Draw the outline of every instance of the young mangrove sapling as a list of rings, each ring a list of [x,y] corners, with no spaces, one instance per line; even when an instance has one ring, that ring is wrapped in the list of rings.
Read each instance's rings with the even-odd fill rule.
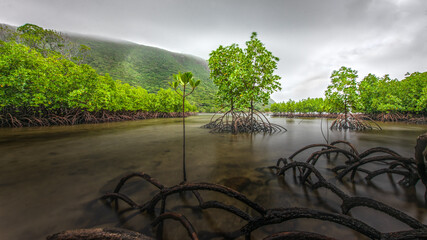
[[[179,72],[178,74],[173,74],[173,77],[174,81],[168,84],[176,91],[176,93],[182,96],[182,108],[183,130],[183,181],[186,182],[187,180],[186,174],[185,153],[185,98],[192,93],[195,89],[200,83],[200,80],[194,80],[192,72],[187,72],[183,73]],[[187,86],[188,84],[191,89],[190,93],[186,93]]]

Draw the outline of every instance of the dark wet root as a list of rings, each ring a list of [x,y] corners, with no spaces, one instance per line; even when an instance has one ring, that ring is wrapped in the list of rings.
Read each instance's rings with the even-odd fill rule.
[[[180,222],[187,232],[190,239],[201,239],[190,221],[184,215],[166,210],[166,202],[168,197],[190,191],[197,200],[200,209],[208,209],[212,208],[224,210],[246,221],[245,225],[239,229],[226,233],[228,239],[234,239],[244,237],[250,239],[253,232],[262,227],[303,218],[308,219],[314,219],[324,222],[330,222],[346,227],[371,239],[427,239],[427,226],[408,215],[392,207],[378,201],[364,197],[354,197],[347,194],[331,183],[327,181],[315,167],[317,156],[325,156],[330,157],[331,154],[343,154],[347,159],[346,166],[339,171],[353,172],[366,162],[377,161],[394,166],[393,170],[401,167],[407,171],[415,169],[413,159],[405,159],[395,152],[385,148],[373,148],[359,154],[352,144],[344,141],[338,141],[330,144],[316,144],[305,147],[293,154],[291,159],[280,158],[275,165],[269,168],[275,169],[278,176],[284,176],[289,169],[293,169],[293,174],[298,174],[301,183],[315,191],[321,188],[327,189],[341,199],[341,213],[334,213],[305,208],[294,207],[290,208],[277,208],[267,209],[255,202],[250,200],[244,195],[230,188],[221,185],[209,183],[190,183],[186,182],[170,187],[166,187],[150,176],[144,173],[132,173],[122,178],[113,192],[105,194],[102,198],[109,205],[115,204],[118,211],[118,201],[123,201],[133,209],[137,210],[142,214],[146,212],[155,216],[156,206],[160,203],[160,211],[153,221],[151,225],[157,228],[157,239],[161,239],[163,234],[165,220],[171,219]],[[363,222],[348,215],[350,211],[357,207],[366,207],[386,214],[410,227],[410,230],[383,233]],[[139,178],[149,183],[158,189],[157,193],[149,200],[141,204],[137,203],[125,194],[120,192],[125,183],[131,178]],[[66,239],[151,239],[145,235],[140,238],[125,238],[129,235],[133,237],[133,233],[123,232],[123,238],[102,238],[104,230],[86,229],[69,232],[69,238],[58,238],[62,233],[51,235],[49,240]],[[263,238],[267,240],[280,239],[333,239],[325,235],[302,231],[291,231],[276,233]],[[425,172],[424,162],[427,158],[427,133],[417,138],[416,155],[416,166]],[[204,190],[219,193],[238,201],[245,206],[240,208],[217,201],[205,201],[201,194]],[[302,162],[297,162],[292,159],[302,152],[320,146],[321,150],[311,154],[308,161]],[[96,231],[95,235],[101,234],[101,238],[88,238],[83,235],[78,231],[85,231],[91,232]],[[336,145],[346,145],[350,150],[340,148]],[[220,232],[215,236],[221,236]],[[204,233],[205,237],[209,233]]]
[[[328,189],[342,200],[341,209],[343,214],[348,214],[350,210],[356,207],[365,207],[380,211],[404,223],[414,229],[425,228],[427,227],[417,220],[402,212],[381,202],[369,198],[361,197],[352,197],[341,190],[333,184],[325,180],[321,173],[311,164],[303,162],[290,162],[292,163],[287,163],[282,167],[273,166],[272,168],[277,169],[277,176],[284,176],[289,169],[298,169],[300,173],[299,176],[301,183],[315,190],[321,188]]]
[[[349,176],[350,180],[354,181],[356,176],[365,175],[364,178],[367,181],[371,181],[378,176],[386,174],[389,175],[397,175],[403,177],[399,181],[400,184],[406,187],[410,187],[416,185],[420,178],[419,166],[417,166],[417,162],[423,163],[423,161],[416,161],[412,158],[401,157],[401,155],[390,149],[382,147],[375,147],[360,153],[357,150],[352,144],[346,141],[336,141],[329,144],[310,144],[298,150],[289,157],[289,161],[295,161],[298,156],[307,151],[312,153],[307,158],[300,160],[308,164],[315,166],[318,161],[324,157],[327,161],[331,161],[331,155],[335,155],[337,157],[341,154],[345,159],[344,164],[336,166],[332,169],[337,175],[336,177],[341,181],[347,176]],[[381,167],[374,170],[370,170],[366,166],[374,164]],[[280,168],[279,161],[275,168]],[[308,174],[304,172],[306,179]]]
[[[214,119],[218,113],[213,116],[208,124],[201,127],[205,128],[210,129],[212,133],[231,133],[235,134],[240,133],[272,133],[284,131],[287,131],[287,129],[277,124],[270,123],[264,114],[259,111],[254,110],[253,117],[249,114],[251,113],[234,111],[231,110],[227,112]]]
[[[403,113],[380,113],[378,114],[358,114],[363,119],[367,120],[367,119],[376,121],[387,122],[406,122],[416,124],[427,124],[427,118],[425,114]],[[335,113],[303,113],[281,112],[275,112],[270,115],[273,117],[299,118],[303,117],[314,118],[312,117],[321,118],[337,118],[339,115]]]
[[[407,121],[413,118],[407,114],[400,113],[396,112],[397,113],[384,113],[374,114],[370,117],[373,119],[384,122],[394,122]]]
[[[423,135],[418,136],[417,141],[415,148],[415,160],[418,174],[422,181],[425,186],[427,186],[427,172],[425,164],[426,164],[427,160],[427,133],[421,134]],[[427,195],[427,190],[426,193]],[[427,197],[426,200],[427,202]]]
[[[374,130],[372,129],[382,130],[382,128],[374,121],[369,117],[367,115],[359,114],[354,114],[348,113],[347,115],[343,114],[338,115],[338,116],[332,123],[330,127],[331,130],[345,130],[347,129],[359,131],[366,130]]]
[[[261,214],[265,213],[265,209],[259,205],[249,200],[242,194],[230,188],[218,184],[206,183],[186,183],[186,182],[170,187],[161,188],[159,192],[150,200],[142,204],[137,204],[126,195],[119,192],[121,186],[130,178],[129,176],[135,177],[141,175],[149,176],[147,174],[142,173],[132,174],[125,177],[121,180],[116,188],[117,191],[110,193],[106,193],[102,198],[110,201],[117,200],[121,200],[128,204],[132,208],[140,210],[142,212],[146,211],[150,213],[154,213],[155,207],[161,200],[166,198],[171,195],[191,191],[198,201],[199,205],[202,209],[215,208],[222,209],[232,213],[246,220],[254,218],[234,206],[226,205],[217,201],[211,201],[205,202],[198,191],[211,191],[221,193],[231,198],[233,198],[241,202]],[[151,178],[143,178],[144,180],[151,179]]]
[[[427,232],[427,227],[415,219],[396,209],[377,201],[368,198],[358,197],[352,197],[346,194],[334,185],[326,181],[320,173],[313,165],[303,162],[294,162],[288,163],[286,159],[280,159],[277,166],[271,167],[277,170],[277,175],[284,175],[288,169],[296,169],[300,170],[302,182],[315,190],[319,188],[325,188],[336,194],[342,201],[342,214],[325,212],[306,208],[282,208],[266,209],[260,205],[250,200],[242,194],[230,188],[221,185],[209,183],[189,183],[185,182],[171,187],[165,187],[145,173],[136,173],[128,175],[121,179],[113,193],[107,193],[101,198],[110,204],[119,200],[124,202],[134,209],[154,215],[157,204],[161,203],[160,215],[154,219],[152,226],[158,228],[157,237],[161,238],[163,231],[163,222],[168,219],[179,221],[186,230],[190,239],[199,239],[199,235],[187,218],[180,213],[168,212],[165,208],[167,198],[172,195],[190,191],[195,196],[201,209],[215,208],[224,210],[239,217],[247,222],[244,226],[227,234],[227,239],[233,239],[245,236],[246,239],[251,239],[252,232],[264,226],[280,223],[302,218],[316,219],[320,221],[332,222],[347,227],[372,239],[380,239],[395,236],[403,239],[408,236],[424,236]],[[385,213],[409,226],[413,230],[402,232],[382,233],[361,221],[347,215],[351,209],[361,206],[371,208]],[[138,204],[125,194],[119,192],[128,179],[136,177],[140,178],[159,188],[158,193],[145,203]],[[323,235],[307,232],[281,232],[266,237],[265,239],[333,239]],[[240,202],[246,206],[241,209],[218,201],[205,201],[201,195],[201,191],[211,191],[223,194]]]
[[[0,127],[32,127],[45,126],[70,125],[100,123],[147,119],[158,118],[171,118],[182,117],[182,113],[169,113],[155,112],[133,111],[111,111],[103,110],[90,112],[85,110],[77,109],[64,109],[66,108],[50,110],[45,108],[21,108],[17,109],[4,109],[0,111]],[[185,113],[185,116],[190,116],[196,113]]]

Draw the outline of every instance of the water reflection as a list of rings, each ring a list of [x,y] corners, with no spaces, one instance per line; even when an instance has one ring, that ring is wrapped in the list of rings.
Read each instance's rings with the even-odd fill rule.
[[[105,192],[112,190],[120,177],[135,171],[143,171],[158,179],[164,185],[173,186],[182,180],[181,157],[181,123],[179,119],[157,119],[140,121],[66,127],[14,129],[0,129],[0,230],[3,239],[44,239],[46,235],[66,229],[82,228],[98,226],[120,226],[152,234],[149,225],[151,218],[125,209],[124,204],[118,213],[111,210],[97,199]],[[329,211],[338,211],[339,201],[325,191],[314,192],[299,185],[295,176],[275,177],[266,167],[275,164],[278,158],[288,156],[298,149],[308,144],[325,142],[320,130],[320,119],[296,119],[274,118],[270,120],[287,128],[288,132],[271,135],[252,135],[208,134],[208,130],[199,127],[208,122],[210,116],[196,116],[187,119],[187,174],[190,181],[219,183],[237,188],[249,198],[266,207],[312,207]],[[423,197],[424,189],[420,184],[411,189],[404,189],[383,175],[369,184],[362,182],[354,184],[347,182],[336,184],[351,195],[369,196],[402,210],[421,221],[426,222]],[[352,132],[329,132],[329,141],[345,139],[352,142],[360,152],[375,146],[389,147],[404,156],[413,156],[416,137],[427,130],[424,125],[382,124],[384,131]],[[225,232],[235,230],[245,222],[222,211],[205,211],[184,207],[188,203],[196,206],[197,202],[191,194],[171,198],[168,202],[167,209],[182,210],[198,230],[209,236],[208,232],[220,230]],[[311,230],[306,228],[307,222],[315,232],[329,231],[330,226],[317,221],[298,220],[287,224],[267,227],[254,233],[257,240],[267,232],[290,229]],[[126,185],[126,191],[140,202],[148,199],[156,192],[149,185],[135,180]],[[372,218],[372,212],[357,211],[351,213],[374,226],[383,227],[382,219]],[[334,174],[327,169],[336,163],[323,161],[317,165],[328,179],[333,179]],[[337,236],[353,239],[361,236],[335,226]],[[167,236],[174,237],[187,233],[178,224]],[[402,228],[390,222],[388,231]],[[207,198],[216,198],[215,194],[208,194]],[[227,202],[234,203],[230,200],[223,198]],[[167,225],[176,226],[172,222]]]

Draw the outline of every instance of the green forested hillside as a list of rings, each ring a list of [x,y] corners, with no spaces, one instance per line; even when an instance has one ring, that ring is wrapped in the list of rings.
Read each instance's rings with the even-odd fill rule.
[[[113,79],[120,80],[133,86],[141,86],[149,92],[154,93],[162,89],[170,88],[168,82],[172,81],[172,75],[180,71],[183,72],[191,71],[195,78],[202,80],[197,91],[189,97],[190,101],[198,106],[199,111],[214,111],[214,99],[216,87],[209,78],[209,69],[205,60],[194,56],[170,52],[163,49],[141,45],[125,41],[104,39],[73,34],[65,34],[51,30],[47,30],[61,36],[61,41],[64,40],[63,44],[77,43],[71,49],[66,47],[71,55],[75,54],[79,44],[87,46],[91,49],[84,56],[83,61],[79,60],[75,62],[88,64],[95,69],[98,73],[103,75],[109,73]],[[17,27],[0,24],[0,40],[9,41],[10,39],[19,41],[16,34]]]
[[[101,74],[109,73],[115,79],[119,79],[133,86],[140,86],[146,89],[150,92],[156,92],[162,88],[169,88],[168,82],[172,81],[172,74],[176,73],[179,71],[184,72],[189,71],[193,72],[195,78],[201,79],[201,83],[196,91],[190,96],[189,100],[198,106],[199,111],[213,111],[216,87],[209,78],[209,70],[206,61],[200,58],[188,55],[175,53],[161,49],[123,41],[123,42],[72,35],[71,40],[80,44],[83,44],[91,48],[89,54],[84,61],[95,69]]]

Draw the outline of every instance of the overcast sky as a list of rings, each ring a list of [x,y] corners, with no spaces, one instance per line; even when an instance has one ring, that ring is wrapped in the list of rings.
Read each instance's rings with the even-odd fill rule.
[[[253,31],[258,32],[258,37],[274,55],[280,58],[276,74],[282,77],[282,91],[273,94],[272,98],[276,101],[282,101],[290,98],[297,100],[309,97],[322,97],[330,79],[331,72],[345,66],[359,71],[359,81],[370,72],[379,76],[389,73],[392,78],[402,79],[406,72],[427,71],[427,0],[263,0],[256,1],[238,0],[54,0],[0,0],[0,22],[17,26],[27,23],[32,23],[45,28],[126,40],[145,45],[155,46],[172,51],[190,54],[208,59],[209,53],[220,45],[238,44],[243,48]]]

